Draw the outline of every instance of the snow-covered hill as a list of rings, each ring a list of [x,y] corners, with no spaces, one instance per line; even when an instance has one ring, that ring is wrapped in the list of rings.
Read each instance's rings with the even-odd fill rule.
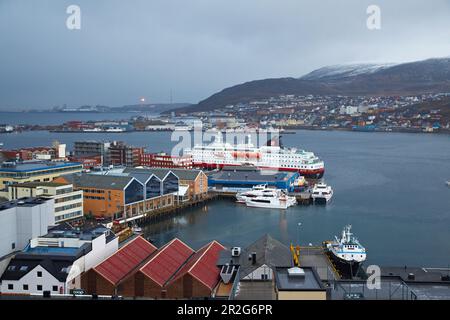
[[[391,63],[385,64],[362,63],[360,64],[344,64],[328,66],[315,70],[299,79],[306,80],[313,80],[336,79],[340,79],[348,77],[353,77],[358,75],[374,73],[381,70],[389,68],[396,65]]]

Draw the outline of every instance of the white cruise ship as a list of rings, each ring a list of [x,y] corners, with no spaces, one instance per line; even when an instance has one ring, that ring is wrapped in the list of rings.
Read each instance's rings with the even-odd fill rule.
[[[185,150],[185,154],[192,156],[194,166],[206,169],[220,169],[226,166],[234,166],[251,165],[263,169],[282,171],[291,171],[298,172],[303,176],[315,179],[320,179],[324,173],[324,162],[317,157],[314,153],[293,148],[285,148],[278,146],[263,146],[259,147],[253,146],[250,142],[245,144],[235,144],[225,143],[221,141],[221,135],[218,135],[216,141],[208,145],[197,145],[190,149]]]

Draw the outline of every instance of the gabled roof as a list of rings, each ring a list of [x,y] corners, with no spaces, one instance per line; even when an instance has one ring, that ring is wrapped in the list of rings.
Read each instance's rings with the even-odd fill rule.
[[[15,281],[19,280],[34,269],[39,265],[47,271],[60,282],[65,282],[68,275],[67,268],[71,266],[78,257],[72,256],[57,256],[59,257],[51,256],[35,256],[19,254],[10,261],[0,280],[4,280]]]
[[[146,259],[158,249],[144,238],[140,236],[132,240],[100,264],[93,268],[96,272],[115,285],[136,268]]]
[[[91,188],[100,189],[123,190],[134,178],[130,176],[111,176],[107,175],[85,174],[72,174],[63,176],[63,178],[71,183],[77,188]]]
[[[214,240],[197,251],[188,261],[172,278],[169,283],[171,283],[183,276],[189,274],[201,282],[211,290],[215,287],[219,279],[220,274],[220,270],[217,266],[217,262],[221,251],[226,249],[221,244]]]
[[[231,262],[240,265],[240,275],[241,279],[245,277],[261,266],[266,265],[273,269],[277,267],[288,267],[292,266],[292,256],[289,248],[277,240],[266,234],[243,250],[240,256],[237,258],[231,256],[231,251],[227,250],[220,253],[219,264],[223,265],[223,264]],[[256,253],[256,262],[254,265],[250,257],[252,253]]]
[[[169,172],[173,172],[180,180],[195,180],[200,173],[201,175],[202,171],[201,170],[183,169],[176,169],[172,168],[168,169],[162,168],[127,168],[122,172],[127,173],[141,173],[145,172],[154,174],[162,180]]]
[[[144,274],[162,287],[166,284],[177,271],[183,266],[186,261],[195,251],[178,239],[176,238],[161,248],[160,248],[157,253],[139,270]]]
[[[152,175],[152,174],[159,178],[161,180],[163,180],[167,174],[171,171],[173,171],[171,169],[157,168],[128,168],[130,167],[123,169],[123,173],[126,173],[130,175],[137,174],[145,174]]]

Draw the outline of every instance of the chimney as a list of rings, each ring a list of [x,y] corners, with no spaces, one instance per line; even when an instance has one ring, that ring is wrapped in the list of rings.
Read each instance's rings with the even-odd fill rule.
[[[252,265],[255,265],[256,263],[256,252],[252,252],[251,255]]]

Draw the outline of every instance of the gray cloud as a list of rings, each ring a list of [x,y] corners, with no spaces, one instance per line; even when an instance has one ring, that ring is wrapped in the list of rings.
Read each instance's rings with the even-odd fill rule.
[[[450,55],[450,3],[445,0],[424,1],[360,0],[308,0],[100,0],[40,1],[0,0],[0,108],[29,107],[47,107],[58,105],[104,104],[114,106],[138,102],[139,97],[144,96],[150,101],[167,102],[172,89],[174,100],[195,102],[225,87],[246,81],[270,77],[299,76],[321,66],[356,61],[401,62]],[[80,5],[82,12],[82,30],[70,31],[65,27],[66,7],[71,4]],[[382,30],[370,32],[366,27],[366,9],[369,4],[378,4],[382,11]]]

